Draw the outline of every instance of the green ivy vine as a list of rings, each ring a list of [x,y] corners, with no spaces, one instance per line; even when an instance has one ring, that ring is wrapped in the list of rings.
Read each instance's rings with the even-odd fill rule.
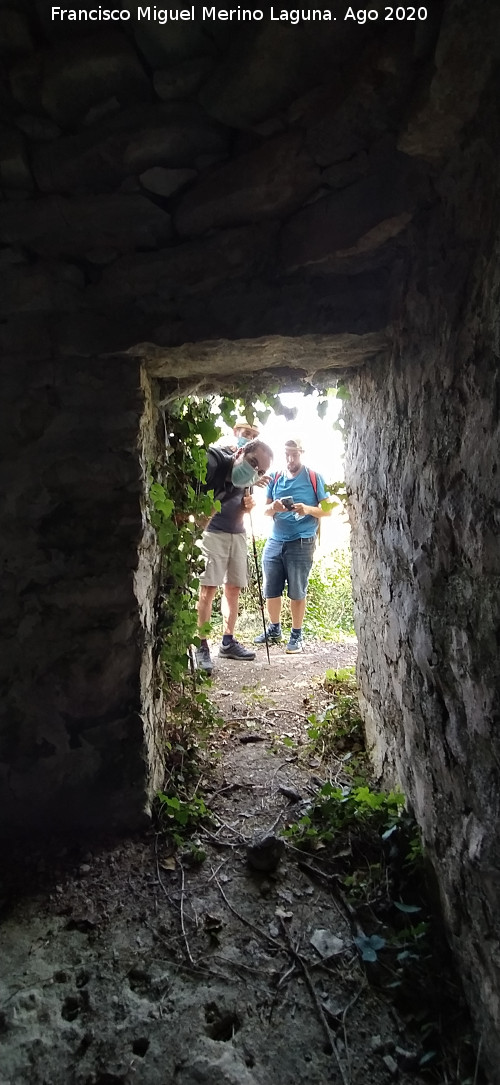
[[[197,622],[196,605],[201,567],[200,550],[196,545],[201,533],[200,522],[208,517],[216,506],[212,492],[204,493],[201,488],[206,476],[206,448],[221,436],[210,401],[192,398],[175,401],[165,416],[166,447],[165,452],[165,465],[157,478],[150,477],[151,521],[156,530],[159,544],[162,550],[161,595],[158,634],[161,641],[161,661],[167,682],[184,682],[189,671],[189,647],[197,642]],[[196,685],[194,672],[191,667],[191,676]]]

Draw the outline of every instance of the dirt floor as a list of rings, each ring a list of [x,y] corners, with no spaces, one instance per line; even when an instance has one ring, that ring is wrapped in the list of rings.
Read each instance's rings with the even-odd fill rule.
[[[40,859],[21,893],[18,885],[4,898],[1,937],[0,1085],[284,1085],[338,1083],[342,1085],[415,1085],[419,1081],[465,1082],[465,1074],[421,1076],[422,1040],[399,1016],[390,1000],[370,983],[355,944],[352,917],[321,872],[321,854],[308,861],[289,845],[282,846],[274,835],[308,805],[321,783],[339,769],[315,755],[298,756],[311,708],[325,701],[322,679],[326,669],[352,665],[357,651],[354,641],[339,644],[310,644],[300,657],[286,656],[281,648],[271,648],[271,667],[262,648],[254,662],[215,661],[212,695],[225,723],[217,732],[206,776],[198,785],[215,818],[195,834],[195,846],[205,850],[206,860],[195,865],[152,829],[141,838],[85,851],[61,851],[48,862]],[[253,846],[269,833],[274,838],[268,849]]]

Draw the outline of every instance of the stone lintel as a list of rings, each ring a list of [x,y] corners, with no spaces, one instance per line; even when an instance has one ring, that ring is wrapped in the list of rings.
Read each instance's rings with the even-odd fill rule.
[[[331,335],[306,335],[298,337],[272,336],[233,340],[222,339],[183,344],[177,347],[163,348],[151,343],[139,344],[130,352],[144,361],[150,376],[170,381],[177,380],[180,390],[188,385],[191,391],[206,391],[218,386],[228,378],[234,383],[235,378],[288,372],[290,376],[313,381],[318,372],[326,375],[331,371],[337,378],[341,371],[362,365],[386,355],[389,350],[388,334],[383,331],[360,335],[351,334]]]

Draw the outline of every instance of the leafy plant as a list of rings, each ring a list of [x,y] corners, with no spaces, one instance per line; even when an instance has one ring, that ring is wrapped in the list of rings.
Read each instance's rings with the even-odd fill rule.
[[[204,823],[212,821],[211,814],[202,797],[196,795],[191,798],[183,799],[176,795],[170,795],[160,791],[157,796],[159,807],[159,821],[162,828],[166,830],[173,841],[178,846],[184,845],[187,837]],[[201,861],[202,857],[201,853],[202,849],[196,849],[200,852],[197,861]],[[196,860],[196,854],[191,857]]]
[[[308,715],[307,735],[309,740],[308,749],[316,753],[322,758],[342,755],[344,774],[353,778],[353,783],[362,783],[366,775],[366,760],[363,727],[359,709],[357,690],[354,667],[337,669],[327,669],[323,679],[323,687],[331,696],[331,700],[321,710]]]
[[[206,475],[206,447],[220,435],[210,400],[180,399],[170,405],[165,418],[166,447],[164,465],[149,479],[150,517],[162,552],[161,567],[161,591],[157,626],[166,718],[165,723],[164,746],[166,777],[164,787],[158,796],[157,809],[161,830],[167,829],[175,843],[179,843],[208,812],[202,797],[189,797],[188,790],[198,770],[208,735],[218,723],[218,718],[203,688],[209,681],[204,673],[195,670],[191,657],[192,645],[198,644],[196,605],[202,561],[198,541],[201,531],[200,522],[212,513],[215,503],[213,493],[205,494],[201,488]]]
[[[202,493],[201,486],[206,476],[206,459],[205,444],[214,440],[220,433],[212,414],[210,401],[179,400],[173,405],[165,427],[168,434],[165,468],[161,471],[161,479],[150,478],[149,494],[151,506],[150,515],[162,552],[162,593],[158,629],[161,646],[161,657],[164,673],[169,682],[181,682],[185,679],[188,667],[188,650],[191,643],[196,643],[197,631],[196,603],[202,566],[200,550],[196,544],[200,534],[199,521],[212,513],[215,504],[213,493]]]
[[[354,634],[352,587],[350,573],[350,549],[336,549],[330,554],[313,563],[308,585],[307,605],[304,626],[307,634],[326,640],[336,639],[340,633]]]
[[[391,827],[396,823],[405,802],[404,796],[398,792],[392,791],[388,793],[372,791],[368,785],[355,787],[347,786],[335,786],[328,781],[319,790],[310,811],[289,828],[284,830],[284,835],[293,836],[298,840],[320,839],[324,841],[331,841],[335,834],[357,823],[369,820],[371,829],[378,831]]]

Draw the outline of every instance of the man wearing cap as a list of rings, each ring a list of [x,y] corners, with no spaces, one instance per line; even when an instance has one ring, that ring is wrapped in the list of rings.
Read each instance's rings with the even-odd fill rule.
[[[233,636],[238,613],[240,588],[247,586],[247,552],[244,514],[255,506],[254,497],[244,492],[266,476],[272,460],[272,450],[262,440],[251,440],[232,453],[212,445],[207,451],[207,471],[204,490],[213,490],[215,499],[220,501],[221,509],[212,516],[202,536],[201,546],[206,568],[200,578],[200,592],[198,604],[198,628],[210,621],[213,601],[218,587],[224,585],[221,607],[223,619],[223,636],[219,657],[240,660],[255,659],[255,652],[244,647]],[[207,639],[202,637],[196,656],[198,667],[210,674],[213,666]]]
[[[282,639],[281,618],[282,594],[287,583],[292,618],[292,629],[286,648],[287,655],[302,652],[302,627],[306,604],[307,585],[313,559],[319,520],[331,514],[331,509],[323,510],[320,505],[327,495],[323,478],[302,464],[303,445],[299,437],[285,441],[286,470],[274,476],[268,484],[265,514],[273,518],[272,531],[265,545],[263,555],[264,592],[269,619],[266,639],[271,643],[279,643]],[[265,643],[266,636],[262,633],[254,642],[258,644]]]

